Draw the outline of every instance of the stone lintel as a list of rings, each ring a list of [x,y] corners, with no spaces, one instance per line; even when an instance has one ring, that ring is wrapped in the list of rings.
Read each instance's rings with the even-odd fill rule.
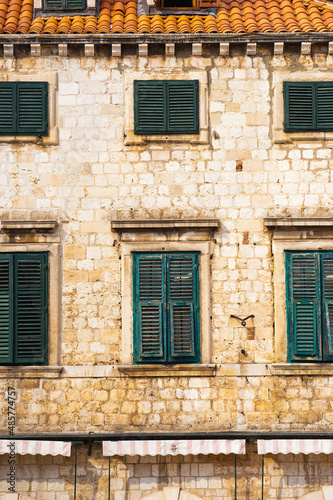
[[[53,233],[55,230],[58,224],[56,221],[0,221],[0,232],[5,233]]]
[[[117,220],[111,221],[111,226],[113,230],[121,232],[128,230],[132,231],[139,230],[147,230],[151,231],[180,229],[197,230],[205,230],[209,229],[216,230],[219,228],[219,219],[173,219],[167,220],[159,219],[153,220],[149,219],[147,220]]]
[[[216,370],[216,366],[212,364],[192,365],[188,364],[170,365],[171,366],[158,364],[159,365],[119,365],[118,370],[122,373],[134,377],[158,377],[185,376],[193,377],[215,376]]]
[[[324,227],[333,227],[333,218],[265,218],[264,221],[265,226],[270,229],[300,229],[310,227],[315,227],[319,228]]]

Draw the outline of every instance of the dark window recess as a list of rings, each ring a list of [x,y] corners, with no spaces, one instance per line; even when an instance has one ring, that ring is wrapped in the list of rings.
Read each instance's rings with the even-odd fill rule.
[[[18,364],[31,365],[38,364],[43,365],[47,364],[47,325],[48,289],[47,274],[48,262],[46,253],[0,253],[0,364]]]
[[[0,82],[0,135],[48,135],[48,82]]]
[[[333,131],[333,82],[284,82],[283,90],[284,92],[284,129],[286,132],[307,131]]]
[[[332,337],[333,317],[333,252],[309,252],[305,253],[287,252],[286,257],[287,287],[287,315],[289,339],[289,361],[333,361],[333,341]]]
[[[187,9],[191,9],[195,7],[195,4],[193,7],[193,1],[191,0],[181,0],[181,2],[178,1],[180,0],[162,0],[162,8],[168,9],[169,8],[175,8],[180,9],[184,8]]]
[[[134,362],[139,364],[144,363],[198,363],[200,358],[199,333],[199,295],[198,272],[198,253],[133,253],[133,287],[134,319]]]
[[[190,81],[134,81],[134,132],[137,134],[190,134],[199,133],[199,83],[197,79]]]
[[[59,12],[66,12],[77,11],[75,12],[84,11],[87,9],[87,4],[86,0],[43,0],[43,11],[46,12],[58,11]]]

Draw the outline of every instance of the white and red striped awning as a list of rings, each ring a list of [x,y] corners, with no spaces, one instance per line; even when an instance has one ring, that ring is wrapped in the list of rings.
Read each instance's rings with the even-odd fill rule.
[[[148,455],[153,456],[159,455],[163,456],[170,455],[195,455],[202,454],[206,455],[211,454],[245,454],[245,439],[229,440],[210,440],[155,440],[121,441],[103,441],[103,456],[121,456],[128,455],[133,456],[135,455],[144,456]]]
[[[280,453],[285,454],[297,454],[301,453],[306,454],[321,454],[319,453],[329,454],[333,454],[333,440],[327,439],[277,439],[275,440],[257,440],[258,454],[265,454],[269,453],[276,454]]]
[[[71,443],[59,441],[41,441],[19,440],[13,439],[11,440],[0,440],[0,454],[15,453],[22,455],[27,455],[25,454],[34,455],[38,454],[45,455],[56,455],[71,456]]]

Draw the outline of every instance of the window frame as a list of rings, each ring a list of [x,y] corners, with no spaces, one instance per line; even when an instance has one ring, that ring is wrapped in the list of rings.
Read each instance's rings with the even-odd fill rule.
[[[125,129],[124,133],[125,139],[125,145],[129,146],[134,145],[143,145],[150,142],[157,143],[175,142],[179,143],[202,144],[209,144],[208,129],[208,75],[207,70],[191,70],[185,73],[177,69],[171,70],[162,66],[150,70],[144,73],[125,71]],[[198,100],[199,104],[199,128],[198,133],[190,134],[177,133],[173,134],[165,134],[161,133],[157,134],[136,134],[134,130],[134,80],[147,81],[165,81],[180,80],[185,82],[189,81],[198,80],[199,84]]]
[[[0,136],[5,136],[9,135],[16,136],[25,136],[29,135],[42,137],[48,135],[48,82],[46,81],[31,82],[17,81],[16,82],[0,81],[0,94],[2,89],[7,89],[12,91],[12,105],[13,105],[11,118],[12,120],[12,127],[11,127],[2,131],[0,128]],[[20,118],[19,117],[21,113],[25,116],[26,114],[29,115],[29,111],[23,114],[20,105],[20,91],[24,89],[37,90],[41,90],[41,97],[42,115],[41,119],[43,123],[42,127],[38,130],[34,129],[34,127],[21,127],[19,122]]]
[[[60,366],[61,362],[61,241],[59,231],[54,232],[57,225],[52,221],[44,220],[41,226],[51,226],[45,231],[52,234],[45,234],[41,228],[39,223],[26,221],[2,221],[0,227],[0,252],[3,253],[47,253],[48,257],[48,325],[47,336],[48,354],[45,369],[49,366]],[[34,366],[22,364],[20,365],[0,365],[8,368],[22,366]],[[24,242],[21,242],[20,233],[24,232]],[[15,233],[15,238],[9,233]]]
[[[284,132],[307,132],[311,131],[318,132],[333,132],[333,118],[330,126],[324,126],[319,124],[319,108],[318,108],[320,97],[319,90],[327,88],[332,90],[333,94],[333,81],[324,81],[320,82],[308,81],[284,81],[283,84],[284,108]],[[302,126],[291,123],[290,102],[290,91],[296,88],[305,90],[306,88],[311,89],[311,125],[304,125]]]
[[[6,361],[0,361],[0,364],[12,366],[31,365],[39,365],[43,366],[47,365],[48,355],[48,302],[49,292],[48,277],[49,269],[47,252],[0,252],[0,262],[8,260],[9,266],[8,283],[9,281],[8,298],[8,317],[9,321],[8,336],[8,357],[12,359]],[[39,294],[41,301],[41,312],[40,316],[41,324],[40,341],[41,355],[34,357],[30,354],[28,357],[31,361],[28,360],[26,356],[19,356],[18,349],[18,327],[17,320],[19,308],[19,290],[18,265],[20,259],[32,262],[36,261],[41,263],[41,289]],[[23,293],[21,296],[27,295]]]
[[[133,264],[133,358],[134,364],[144,364],[155,363],[168,364],[183,363],[187,364],[200,363],[199,298],[199,259],[198,252],[133,252],[132,256]],[[176,353],[172,354],[172,305],[175,306],[175,300],[170,299],[170,270],[169,266],[174,259],[186,260],[191,262],[193,277],[192,299],[188,305],[191,309],[193,334],[192,343],[192,353],[181,355]],[[161,289],[162,297],[158,305],[160,308],[160,323],[161,333],[160,352],[152,354],[151,356],[145,355],[142,350],[141,333],[141,322],[142,320],[140,312],[141,308],[147,300],[140,300],[140,280],[139,269],[140,263],[148,260],[155,260],[161,263]],[[158,303],[154,300],[154,307]],[[184,306],[184,300],[180,301]],[[151,298],[148,302],[153,303]]]
[[[76,8],[74,9],[68,8],[68,2],[71,0],[60,0],[62,5],[61,4],[61,8],[48,8],[47,5],[47,0],[42,0],[42,12],[49,13],[59,12],[62,13],[73,13],[78,12],[83,13],[87,11],[87,0],[82,0],[82,4],[84,4],[85,5],[81,8]]]

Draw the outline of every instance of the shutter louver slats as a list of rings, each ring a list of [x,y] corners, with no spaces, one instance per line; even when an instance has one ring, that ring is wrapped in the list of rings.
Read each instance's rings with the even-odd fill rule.
[[[293,360],[315,360],[320,358],[320,299],[319,276],[319,265],[318,256],[311,254],[294,254],[289,256],[291,261],[289,270],[290,286],[289,295],[290,299],[289,308],[289,324],[291,324],[292,334],[291,356]]]
[[[297,131],[314,130],[316,126],[315,117],[315,97],[314,95],[315,91],[314,86],[311,82],[307,83],[303,82],[284,82],[285,117],[285,131]]]
[[[162,318],[163,300],[162,258],[139,258],[137,262],[138,270],[138,281],[137,286],[138,298],[139,302],[138,307],[138,325],[139,337],[136,342],[138,349],[138,360],[161,360],[164,352],[162,333],[163,316]]]
[[[196,81],[192,82],[168,82],[168,128],[169,132],[178,133],[199,133],[198,126],[197,106],[198,96],[198,86]]]
[[[86,8],[86,1],[84,0],[67,0],[67,9],[73,11],[78,11],[85,10]]]
[[[333,254],[324,254],[321,259],[322,265],[323,287],[323,297],[324,319],[324,333],[325,331],[324,340],[324,356],[325,360],[333,360]]]
[[[165,87],[164,82],[152,82],[134,81],[135,97],[135,133],[159,133],[164,132],[166,127],[165,112]]]
[[[15,133],[15,113],[14,115],[15,99],[14,88],[13,84],[6,84],[2,83],[0,87],[0,135],[11,135]]]
[[[317,126],[318,130],[333,130],[333,84],[317,84]]]
[[[62,0],[44,0],[44,11],[59,11],[63,10],[62,4]]]
[[[188,258],[179,258],[170,256],[169,265],[169,288],[170,306],[169,310],[170,318],[170,348],[172,359],[187,358],[195,358],[195,341],[194,337],[195,325],[194,296],[196,292],[195,288],[196,284],[194,275],[195,271],[195,256],[188,256]]]
[[[47,121],[46,110],[47,108],[46,103],[47,101],[45,97],[46,89],[46,83],[36,83],[32,85],[29,83],[21,83],[18,87],[18,116],[17,120],[19,133],[23,134],[44,135],[47,133]]]
[[[12,344],[13,340],[12,335],[12,323],[13,311],[11,295],[12,295],[12,281],[10,260],[4,256],[0,255],[0,363],[8,363],[12,362]]]
[[[16,322],[17,362],[23,362],[46,363],[45,359],[46,351],[45,347],[46,341],[46,318],[45,313],[46,307],[45,284],[45,276],[44,272],[45,262],[45,255],[30,255],[30,258],[18,257],[16,269],[17,274],[16,281],[17,285],[16,298]]]

